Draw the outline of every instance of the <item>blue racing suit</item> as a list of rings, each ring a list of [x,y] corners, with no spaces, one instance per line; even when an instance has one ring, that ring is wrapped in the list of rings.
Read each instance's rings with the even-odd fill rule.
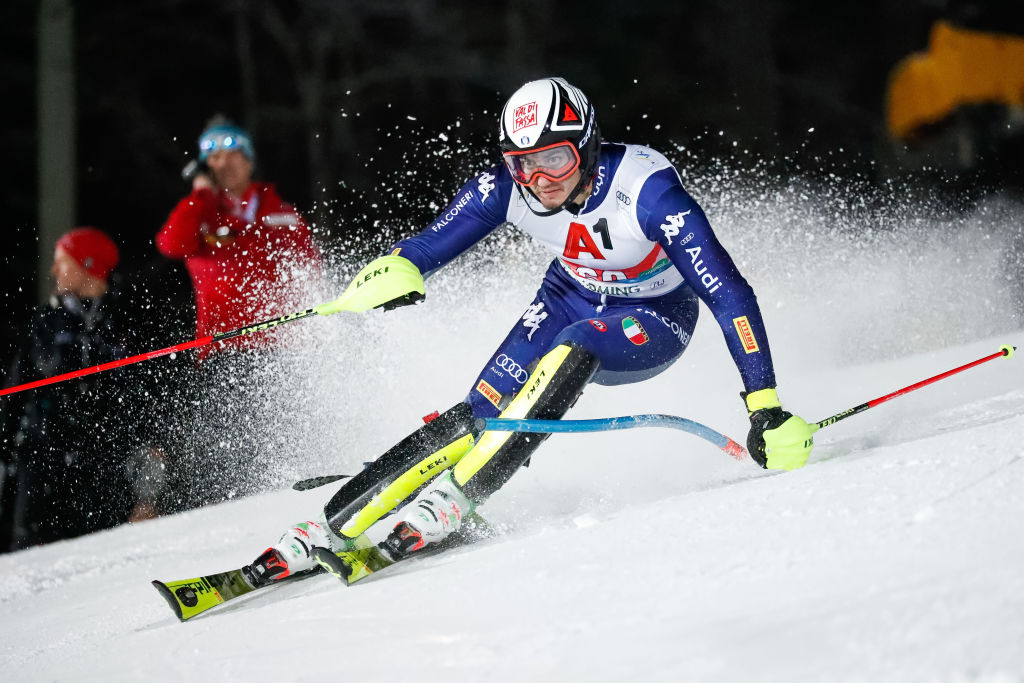
[[[437,219],[419,234],[395,244],[392,251],[412,261],[426,276],[451,261],[494,230],[510,222],[550,249],[556,255],[535,297],[479,375],[466,399],[476,417],[496,417],[504,400],[518,393],[537,360],[561,342],[572,341],[597,356],[600,366],[592,381],[602,384],[632,383],[654,376],[674,362],[687,347],[698,318],[698,298],[706,304],[724,333],[727,345],[748,393],[775,386],[775,377],[765,329],[755,295],[715,235],[700,206],[687,193],[675,168],[659,153],[644,146],[604,143],[590,195],[578,215],[565,210],[549,212],[529,193],[520,191],[504,165],[493,167],[470,180]]]

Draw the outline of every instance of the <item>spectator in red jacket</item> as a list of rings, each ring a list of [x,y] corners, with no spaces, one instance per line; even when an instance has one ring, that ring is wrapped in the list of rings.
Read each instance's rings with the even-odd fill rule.
[[[198,336],[232,330],[307,308],[321,297],[322,262],[308,226],[295,209],[281,199],[273,185],[253,180],[255,153],[249,132],[219,116],[201,134],[191,193],[179,201],[155,240],[164,257],[183,259],[194,286]],[[271,459],[287,460],[291,452],[273,438],[287,421],[296,419],[287,381],[268,381],[268,377],[288,377],[294,374],[292,364],[302,362],[281,339],[283,333],[277,330],[233,338],[217,347],[205,346],[199,349],[202,362],[194,374],[184,374],[168,395],[170,421],[165,430],[169,444],[168,510],[187,508],[250,493],[266,485]]]
[[[298,310],[310,304],[301,293],[305,284],[320,277],[322,263],[308,226],[296,210],[281,199],[273,185],[253,180],[255,154],[249,133],[223,117],[215,117],[199,137],[199,161],[192,179],[192,192],[177,203],[155,241],[163,256],[183,260],[193,282],[197,311],[197,335],[202,336],[236,328]],[[274,335],[246,335],[220,344],[241,347],[266,344]]]

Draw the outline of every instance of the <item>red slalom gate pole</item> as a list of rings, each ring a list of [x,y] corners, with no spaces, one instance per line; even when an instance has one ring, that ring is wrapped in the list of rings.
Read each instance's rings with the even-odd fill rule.
[[[997,358],[1004,357],[1009,358],[1013,356],[1016,347],[1007,344],[1000,347],[999,351],[958,367],[921,381],[841,412],[824,420],[810,425],[815,432],[824,427],[829,426],[841,420],[869,409],[889,400],[923,387],[940,380]]]
[[[0,397],[53,384],[72,379],[113,369],[151,359],[225,340],[235,337],[262,331],[275,327],[281,324],[298,320],[318,314],[314,307],[303,311],[294,313],[270,320],[229,331],[207,336],[161,349],[106,363],[48,378],[31,382],[0,390]]]

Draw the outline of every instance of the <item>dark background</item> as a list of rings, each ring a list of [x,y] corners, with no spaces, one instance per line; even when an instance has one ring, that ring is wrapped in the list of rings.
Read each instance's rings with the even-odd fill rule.
[[[261,178],[276,182],[282,194],[309,217],[325,247],[349,254],[386,228],[408,233],[424,225],[471,172],[495,161],[496,117],[506,96],[526,79],[561,74],[591,96],[605,138],[652,144],[680,163],[699,164],[722,159],[741,165],[759,160],[782,177],[834,173],[880,183],[889,180],[921,181],[975,194],[1017,184],[1021,163],[994,153],[975,169],[909,168],[894,161],[898,146],[885,135],[884,99],[887,74],[900,59],[925,47],[932,22],[945,16],[965,26],[1024,34],[1021,3],[924,0],[823,3],[818,0],[720,0],[547,2],[523,0],[513,3],[416,0],[167,0],[132,2],[74,2],[77,127],[76,224],[102,227],[123,246],[121,277],[152,283],[169,310],[192,296],[183,268],[159,258],[152,241],[174,203],[189,190],[178,173],[195,152],[196,138],[210,116],[220,111],[252,130]],[[39,260],[37,238],[37,143],[47,132],[36,127],[37,4],[10,1],[2,11],[3,130],[4,322],[0,356],[5,365],[50,264]]]

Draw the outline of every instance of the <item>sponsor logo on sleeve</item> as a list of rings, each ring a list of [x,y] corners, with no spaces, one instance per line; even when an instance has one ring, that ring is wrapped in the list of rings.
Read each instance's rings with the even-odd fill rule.
[[[588,322],[596,329],[601,332],[606,332],[608,328],[602,321],[596,319],[592,319]]]
[[[461,213],[462,209],[467,205],[473,193],[468,191],[460,197],[457,201],[451,204],[447,212],[442,216],[431,226],[431,230],[435,232],[439,232]]]
[[[485,202],[489,196],[489,195],[495,188],[494,179],[495,181],[495,175],[485,172],[478,177],[478,190],[481,196],[481,204]]]
[[[625,335],[629,341],[636,345],[641,345],[649,342],[649,335],[637,319],[631,316],[622,319],[622,328]]]
[[[673,215],[666,215],[666,222],[660,226],[666,238],[668,246],[672,244],[672,238],[678,235],[681,228],[685,226],[685,217],[691,213],[692,209]]]
[[[701,258],[700,259],[701,249],[700,245],[695,247],[686,249],[686,251],[690,256],[694,271],[700,278],[700,280],[708,293],[713,293],[721,286],[721,282],[718,277],[711,274]]]
[[[753,353],[759,351],[759,347],[753,333],[747,317],[744,316],[733,319],[733,323],[744,349],[747,354]]]
[[[480,380],[475,389],[497,408],[502,397],[500,393],[484,380]]]

